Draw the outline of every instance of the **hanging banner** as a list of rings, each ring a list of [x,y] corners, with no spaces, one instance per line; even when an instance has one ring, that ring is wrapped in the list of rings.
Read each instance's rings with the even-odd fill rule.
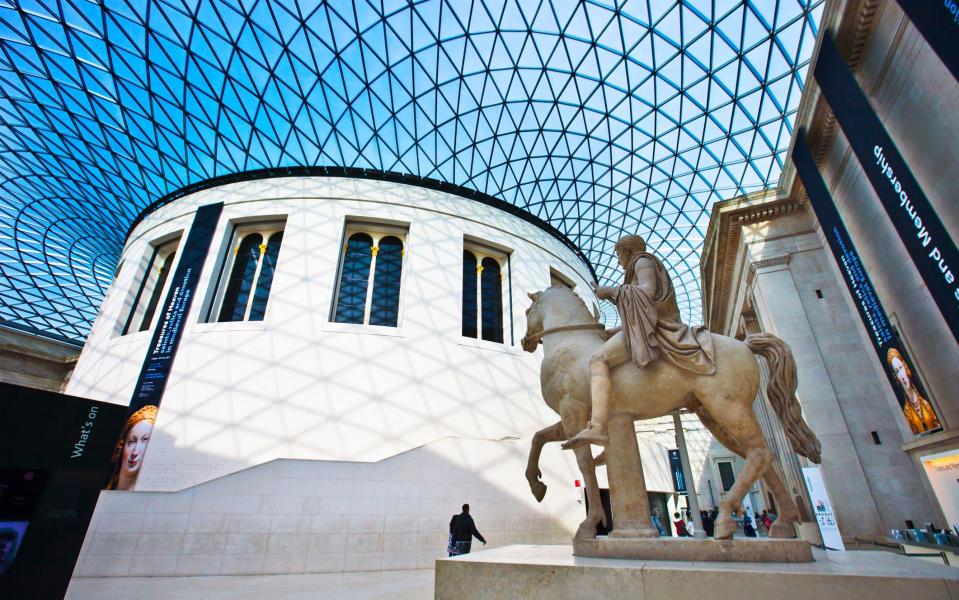
[[[184,320],[189,312],[204,263],[223,207],[223,202],[200,207],[196,212],[192,226],[185,242],[164,303],[128,409],[127,418],[114,452],[112,473],[106,489],[133,490],[140,471],[175,354],[182,335]]]
[[[918,271],[954,336],[959,340],[959,251],[861,89],[852,75],[828,33],[823,37],[814,75],[837,120]]]
[[[899,5],[952,74],[954,78],[959,79],[959,46],[956,42],[959,37],[959,0],[899,0]]]
[[[899,402],[903,415],[914,435],[941,430],[940,421],[932,405],[927,399],[924,387],[904,346],[878,298],[852,241],[840,218],[830,194],[806,143],[805,131],[800,130],[792,153],[792,159],[829,246],[836,260],[875,350]]]
[[[819,467],[804,467],[802,470],[808,493],[813,506],[813,510],[824,544],[828,550],[845,551],[845,549],[828,493]]]
[[[0,532],[0,599],[28,599],[63,598],[68,586],[99,496],[109,472],[115,442],[127,409],[123,406],[8,384],[0,383]]]
[[[669,463],[673,481],[674,491],[682,495],[688,494],[683,473],[682,464],[679,449],[669,449],[668,452]]]

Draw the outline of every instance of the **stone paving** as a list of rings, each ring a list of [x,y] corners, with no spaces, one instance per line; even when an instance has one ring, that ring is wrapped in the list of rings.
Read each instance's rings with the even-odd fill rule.
[[[429,570],[285,575],[194,577],[127,577],[105,578],[74,578],[66,596],[66,600],[125,600],[132,597],[138,600],[190,600],[194,599],[213,600],[309,600],[326,598],[340,600],[432,600],[434,588],[434,570]]]

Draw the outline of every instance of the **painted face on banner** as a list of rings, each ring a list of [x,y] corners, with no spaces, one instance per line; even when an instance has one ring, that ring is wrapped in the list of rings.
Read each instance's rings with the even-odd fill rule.
[[[891,362],[892,369],[897,380],[904,390],[908,390],[912,386],[905,363],[897,357],[894,357]]]
[[[148,420],[143,420],[132,427],[129,432],[124,443],[123,457],[122,467],[128,475],[135,475],[141,466],[146,447],[149,442],[152,433],[153,423]]]

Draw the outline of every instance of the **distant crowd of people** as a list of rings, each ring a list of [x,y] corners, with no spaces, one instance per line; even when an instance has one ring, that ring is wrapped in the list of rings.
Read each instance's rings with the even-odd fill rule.
[[[745,537],[758,537],[757,524],[761,525],[767,537],[777,515],[767,510],[750,515],[743,509],[734,512],[732,517],[737,526],[742,529]],[[697,533],[690,511],[686,511],[673,513],[673,527],[677,537],[693,537]],[[700,511],[702,526],[706,537],[713,537],[715,521],[718,515],[718,508],[713,508]],[[661,519],[658,509],[653,508],[652,513],[652,522],[659,531],[661,536],[669,535]]]

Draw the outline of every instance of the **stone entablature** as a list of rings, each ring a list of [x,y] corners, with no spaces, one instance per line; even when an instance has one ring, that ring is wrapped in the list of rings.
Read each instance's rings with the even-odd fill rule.
[[[80,354],[80,348],[74,345],[6,327],[0,326],[0,381],[35,388],[58,392],[64,388]]]

